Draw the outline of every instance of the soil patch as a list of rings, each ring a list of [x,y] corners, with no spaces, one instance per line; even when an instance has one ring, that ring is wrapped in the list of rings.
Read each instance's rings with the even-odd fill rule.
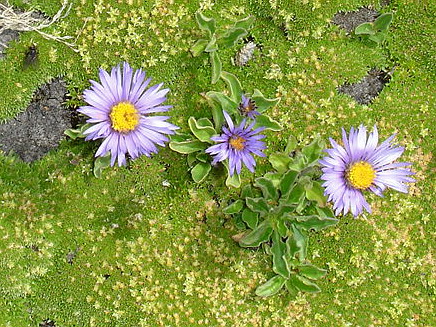
[[[356,11],[346,12],[339,12],[332,18],[332,23],[339,26],[347,31],[347,33],[352,33],[356,27],[363,23],[368,22],[372,22],[380,15],[377,11],[371,8],[366,7],[362,7]]]
[[[386,72],[375,68],[372,68],[368,73],[361,81],[357,83],[351,84],[346,83],[338,88],[338,92],[349,95],[356,100],[359,104],[365,105],[370,103],[383,89],[385,84],[389,82],[391,76],[390,72]]]
[[[30,162],[39,159],[52,149],[56,148],[61,140],[65,138],[64,131],[72,126],[72,111],[63,104],[66,99],[67,89],[64,81],[60,79],[55,79],[51,82],[43,85],[36,92],[32,101],[26,111],[20,114],[12,120],[0,125],[0,148],[7,153],[14,152],[20,156],[23,161]]]

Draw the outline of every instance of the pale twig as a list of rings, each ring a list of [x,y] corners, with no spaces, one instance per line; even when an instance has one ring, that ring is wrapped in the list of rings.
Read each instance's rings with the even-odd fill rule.
[[[64,44],[71,48],[74,52],[79,52],[75,43],[66,41],[73,38],[70,36],[60,36],[47,33],[41,30],[49,27],[56,22],[64,18],[69,14],[72,4],[67,5],[69,1],[65,0],[57,13],[51,18],[41,18],[31,14],[35,13],[33,10],[22,12],[17,12],[8,4],[4,4],[0,3],[0,34],[5,30],[13,30],[22,32],[25,31],[34,31],[38,33],[43,37],[47,39],[56,41]]]

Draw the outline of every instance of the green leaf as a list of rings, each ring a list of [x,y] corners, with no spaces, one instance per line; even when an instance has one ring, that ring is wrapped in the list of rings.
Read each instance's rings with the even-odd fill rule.
[[[230,98],[237,104],[241,103],[242,88],[240,83],[236,76],[230,73],[223,71],[221,74],[221,76],[230,88],[231,94]]]
[[[316,201],[318,205],[318,206],[322,207],[326,206],[327,200],[325,196],[324,195],[324,189],[319,182],[313,181],[311,187],[309,187],[305,188],[306,192],[306,198],[311,201]]]
[[[210,52],[210,57],[212,68],[212,84],[215,84],[219,79],[221,74],[222,68],[222,66],[221,61],[218,55],[217,51],[212,51],[214,52]]]
[[[240,197],[244,199],[248,197],[253,197],[254,195],[253,190],[251,186],[251,184],[247,184],[242,188]]]
[[[203,152],[198,152],[200,153],[196,154],[195,159],[199,161],[204,163],[209,162],[210,156],[210,155]]]
[[[383,42],[384,41],[386,37],[386,33],[380,32],[377,33],[377,34],[369,36],[369,39],[379,44]]]
[[[282,177],[280,182],[280,186],[281,196],[284,197],[288,197],[291,191],[295,185],[295,183],[299,173],[298,171],[290,170],[289,169]]]
[[[311,143],[303,148],[301,152],[303,153],[307,160],[307,165],[309,166],[317,162],[325,148],[325,144],[323,140],[319,137],[316,137]]]
[[[286,249],[286,245],[281,239],[280,235],[275,231],[274,230],[273,237],[273,244],[271,248],[271,250],[273,257],[273,271],[278,274],[284,277],[285,278],[289,278],[290,272],[286,262],[283,257],[285,253]]]
[[[267,202],[262,198],[252,198],[248,197],[244,200],[246,200],[246,204],[248,208],[255,212],[261,213],[267,213],[269,212],[269,208]]]
[[[294,285],[290,279],[287,279],[285,283],[285,286],[288,291],[292,297],[296,297],[299,291]]]
[[[327,270],[321,269],[313,265],[309,264],[298,265],[298,270],[300,274],[301,275],[308,278],[313,280],[317,280],[323,277],[327,272]]]
[[[278,131],[282,130],[282,129],[281,125],[269,117],[265,115],[258,115],[256,118],[256,122],[254,126],[254,128],[262,127],[266,127],[264,128],[267,129],[274,131]]]
[[[297,221],[295,223],[299,228],[307,230],[313,230],[317,232],[330,226],[336,225],[338,222],[338,220],[334,218],[322,218],[318,216],[314,215],[310,215],[312,216],[297,216],[295,217]]]
[[[249,16],[236,22],[234,25],[235,28],[243,28],[247,30],[247,31],[251,29],[253,22],[254,24],[255,18],[254,16]]]
[[[373,24],[368,22],[366,22],[357,26],[354,31],[356,35],[372,35],[376,33],[376,31],[374,28]]]
[[[238,104],[231,99],[231,98],[226,95],[222,93],[213,91],[210,91],[206,93],[207,97],[213,100],[220,105],[222,110],[224,110],[230,114],[238,114],[238,109],[237,111]]]
[[[269,241],[270,238],[273,231],[273,229],[269,220],[265,220],[260,224],[253,230],[244,236],[239,240],[239,245],[243,247],[258,247],[261,243]]]
[[[276,229],[277,231],[281,237],[286,237],[288,232],[288,230],[284,219],[280,219],[276,221],[275,231]]]
[[[187,162],[189,167],[192,167],[193,163],[197,161],[197,154],[194,152],[187,154]]]
[[[247,30],[243,28],[237,27],[232,27],[227,30],[225,34],[218,39],[219,45],[223,47],[224,48],[229,48],[233,46],[242,38],[248,34]]]
[[[208,163],[206,163],[200,162],[196,164],[191,171],[192,179],[193,177],[194,182],[199,183],[203,181],[209,173],[211,169],[211,165]]]
[[[287,154],[279,153],[274,153],[270,155],[268,159],[274,169],[283,174],[284,173],[288,170],[288,166],[289,164],[292,160]]]
[[[291,135],[288,139],[286,147],[284,152],[289,155],[294,151],[296,150],[298,143],[297,138],[296,140],[295,136]]]
[[[192,132],[200,141],[212,144],[214,143],[211,139],[212,136],[217,134],[214,128],[212,123],[209,119],[205,118],[201,118],[197,121],[194,117],[190,117],[188,120],[188,124]]]
[[[255,89],[254,92],[251,97],[253,101],[255,101],[257,108],[257,112],[261,113],[265,111],[269,108],[274,106],[279,103],[280,99],[280,98],[269,99],[264,97],[262,93],[257,89]]]
[[[291,159],[291,161],[288,166],[288,168],[293,170],[300,171],[301,171],[308,166],[307,163],[307,159],[303,153],[299,152]]]
[[[292,232],[292,236],[288,237],[287,242],[286,240],[287,251],[291,259],[298,255],[298,258],[300,262],[304,261],[306,257],[307,251],[308,239],[306,234],[299,229],[293,224],[291,226]]]
[[[335,217],[334,213],[331,208],[327,207],[315,207],[315,208],[318,213],[320,217],[325,218],[333,218]]]
[[[272,200],[276,201],[278,198],[278,193],[271,180],[267,178],[263,177],[256,178],[254,186],[256,186],[261,189],[264,198],[268,200]]]
[[[198,25],[201,30],[207,31],[210,37],[215,33],[216,29],[216,24],[214,19],[213,18],[209,18],[205,16],[200,12],[197,12],[196,15],[196,20]]]
[[[286,280],[286,279],[279,275],[276,275],[269,280],[265,283],[257,288],[255,292],[256,295],[262,297],[266,297],[271,296],[279,292],[282,288]]]
[[[237,174],[236,173],[231,176],[230,176],[229,172],[225,183],[227,187],[231,187],[238,188],[242,185],[241,184],[240,176]]]
[[[223,209],[223,213],[226,214],[235,214],[241,211],[244,205],[244,202],[241,200],[236,200],[236,201],[230,204],[230,205]]]
[[[299,183],[295,185],[294,186],[291,190],[288,197],[286,199],[286,203],[289,204],[299,204],[304,199],[305,195],[305,191],[304,187],[300,184]]]
[[[209,41],[205,39],[200,39],[196,41],[196,42],[191,48],[190,50],[193,56],[196,57],[200,55],[203,51],[205,51],[207,44],[208,46]]]
[[[281,173],[275,172],[268,172],[263,176],[266,178],[270,180],[276,189],[280,188],[279,187],[282,175]]]
[[[258,223],[258,218],[259,214],[254,212],[247,208],[245,208],[242,213],[242,220],[246,223],[249,228],[254,229],[257,227]]]
[[[86,130],[92,126],[92,124],[86,123],[78,127],[80,128],[74,129],[68,129],[64,131],[64,134],[68,136],[74,140],[78,138],[85,138],[86,136],[84,133]]]
[[[304,277],[298,275],[292,274],[290,277],[290,281],[295,287],[301,291],[311,293],[316,293],[320,292],[320,288],[315,284],[309,280]]]
[[[106,155],[101,157],[97,157],[94,162],[94,166],[93,171],[95,177],[97,178],[101,178],[101,176],[102,170],[110,166],[111,160],[111,155],[108,151]]]
[[[388,29],[391,23],[393,18],[393,14],[391,13],[385,13],[381,15],[373,22],[373,26],[376,31],[386,32]]]
[[[179,153],[186,154],[192,153],[194,152],[203,150],[207,148],[207,144],[204,143],[198,140],[187,140],[189,141],[177,142],[171,141],[169,144],[169,148]]]
[[[218,48],[217,41],[215,36],[212,36],[210,40],[206,46],[204,50],[206,52],[213,52],[218,50]]]

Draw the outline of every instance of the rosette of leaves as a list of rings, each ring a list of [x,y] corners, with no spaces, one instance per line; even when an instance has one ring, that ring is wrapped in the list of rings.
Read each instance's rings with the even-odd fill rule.
[[[391,24],[393,17],[393,13],[386,13],[381,15],[373,22],[366,22],[359,25],[355,28],[355,34],[380,44],[386,39],[387,32],[390,24]]]
[[[196,12],[196,20],[198,25],[201,30],[206,32],[207,34],[206,38],[202,38],[196,41],[196,42],[191,48],[191,52],[194,57],[198,56],[203,52],[209,53],[211,65],[212,65],[212,84],[216,83],[220,78],[222,67],[221,61],[218,54],[218,50],[221,48],[229,48],[233,46],[242,38],[247,35],[255,19],[252,15],[236,22],[230,27],[221,31],[217,31],[215,19],[204,16],[201,12]]]
[[[101,178],[102,171],[106,168],[110,166],[110,158],[111,160],[110,152],[109,152],[104,156],[95,158],[94,163],[93,173],[96,178]],[[74,140],[78,138],[84,138],[87,136],[83,134],[91,125],[92,124],[85,123],[84,124],[80,124],[77,128],[73,128],[65,130],[64,134]]]
[[[212,109],[212,113],[216,129],[220,130],[224,121],[223,110],[227,112],[233,118],[236,123],[240,123],[245,118],[238,109],[242,99],[243,90],[241,84],[236,76],[228,72],[223,71],[221,74],[221,78],[225,81],[229,89],[229,96],[222,92],[210,91],[206,93],[206,97]],[[256,110],[260,115],[256,116],[256,123],[254,127],[255,128],[263,126],[266,130],[279,131],[283,128],[280,125],[280,124],[265,114],[266,110],[276,105],[280,100],[280,98],[275,98],[271,99],[265,98],[263,94],[258,89],[254,89],[254,92],[249,96],[256,104]]]
[[[270,161],[276,171],[256,179],[253,187],[248,185],[242,189],[240,198],[225,208],[223,212],[234,216],[237,222],[245,224],[250,230],[234,236],[240,246],[253,248],[261,246],[272,258],[272,269],[275,275],[265,283],[256,289],[256,295],[263,297],[274,295],[285,287],[292,296],[296,296],[299,292],[318,293],[320,289],[315,282],[326,274],[326,270],[314,266],[307,259],[307,253],[310,231],[319,231],[337,223],[333,213],[326,205],[326,199],[323,194],[323,189],[318,181],[319,173],[317,162],[324,147],[322,140],[317,139],[297,152],[295,152],[296,140],[291,138],[285,151],[272,156]]]
[[[213,122],[208,118],[203,117],[199,119],[192,117],[188,118],[188,123],[191,134],[180,134],[172,135],[169,147],[174,151],[187,155],[187,161],[191,171],[191,176],[196,183],[202,182],[207,176],[211,170],[211,156],[205,153],[206,149],[215,143],[211,139],[212,136],[221,134],[221,128],[224,122],[223,110],[232,116],[234,123],[239,124],[244,118],[238,109],[242,96],[242,88],[240,83],[236,76],[230,73],[223,71],[220,75],[230,88],[230,96],[220,92],[211,91],[206,94],[206,98],[211,106],[212,112]],[[270,99],[265,98],[259,90],[255,89],[251,98],[256,102],[257,110],[260,114],[256,119],[255,128],[262,126],[273,131],[278,131],[283,128],[275,121],[269,117],[263,114],[267,109],[275,105],[279,102],[280,98]],[[237,174],[230,176],[227,160],[223,162],[227,172],[227,177],[225,182],[228,187],[233,187],[238,188],[241,184],[240,176]]]

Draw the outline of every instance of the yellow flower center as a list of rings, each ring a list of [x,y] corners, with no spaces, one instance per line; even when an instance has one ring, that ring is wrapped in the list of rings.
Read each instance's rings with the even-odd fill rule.
[[[229,142],[232,147],[237,150],[241,150],[245,148],[245,144],[243,144],[247,141],[241,137],[237,137],[235,138],[231,138],[230,142]]]
[[[137,110],[134,105],[128,102],[121,102],[114,106],[113,106],[110,114],[110,118],[112,123],[112,128],[119,132],[125,133],[134,130],[139,123],[140,116]]]
[[[363,190],[369,187],[373,182],[376,176],[375,171],[372,167],[368,162],[361,161],[352,164],[349,168],[347,172],[346,177],[350,184],[355,188]]]

